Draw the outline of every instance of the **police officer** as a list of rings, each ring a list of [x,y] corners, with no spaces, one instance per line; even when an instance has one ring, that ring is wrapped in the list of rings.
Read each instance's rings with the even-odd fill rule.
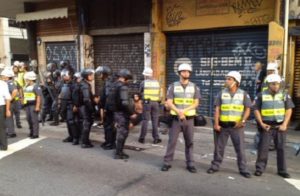
[[[24,107],[26,112],[26,116],[28,123],[30,131],[29,136],[31,139],[38,138],[39,136],[39,127],[38,114],[40,110],[41,104],[42,91],[40,86],[35,83],[37,76],[33,71],[29,71],[31,72],[27,72],[24,76],[26,83],[24,90]]]
[[[111,102],[112,104],[111,100],[107,100],[109,94],[112,89],[112,85],[114,85],[114,80],[113,76],[111,76],[112,72],[111,68],[107,66],[103,65],[105,66],[100,66],[97,68],[95,73],[100,76],[101,80],[104,81],[103,87],[102,88],[102,92],[100,92],[100,102],[99,106],[100,110],[104,110],[103,114],[104,114],[103,118],[104,126],[104,136],[105,141],[104,142],[101,146],[104,150],[110,150],[115,148],[116,136],[116,131],[114,125],[114,111],[112,111]]]
[[[16,96],[14,101],[13,102],[12,109],[14,117],[15,115],[15,120],[17,128],[22,128],[20,117],[21,104],[23,99],[23,88],[19,83],[17,79],[18,73],[19,71],[18,64],[15,64],[14,62],[13,68],[14,76],[14,80],[13,78],[14,83],[17,88],[18,92],[18,96]]]
[[[132,77],[132,76],[131,72],[127,69],[121,69],[118,73],[118,79],[116,82],[114,91],[115,93],[110,94],[108,98],[114,98],[116,105],[114,116],[114,118],[116,125],[117,131],[116,148],[115,155],[114,159],[128,159],[130,155],[128,155],[123,151],[126,140],[128,136],[129,130],[129,123],[131,114],[133,114],[133,108],[130,104],[129,100],[128,85],[130,79],[131,81]]]
[[[285,157],[285,144],[286,140],[287,128],[289,122],[292,114],[292,108],[294,108],[294,104],[290,96],[284,91],[280,89],[281,77],[276,74],[272,74],[267,77],[268,90],[266,90],[259,94],[255,97],[254,108],[255,116],[258,122],[261,126],[263,130],[261,132],[261,138],[258,145],[258,151],[256,163],[256,167],[255,176],[261,176],[265,169],[267,165],[268,159],[268,151],[270,140],[270,138],[274,138],[275,145],[277,153],[277,171],[279,176],[286,178],[290,178],[290,176],[287,172],[287,169]]]
[[[25,68],[23,61],[22,63],[18,61],[16,61],[15,60],[14,65],[18,66],[18,73],[16,77],[16,79],[19,85],[23,88],[24,88],[25,84],[25,82],[24,75],[26,71]]]
[[[146,67],[143,72],[145,79],[141,84],[140,87],[140,93],[142,94],[143,98],[143,119],[142,123],[140,136],[138,141],[141,143],[145,143],[145,137],[147,133],[148,122],[151,117],[152,125],[152,131],[153,143],[156,144],[161,142],[161,140],[159,137],[158,133],[159,113],[159,102],[161,101],[160,96],[160,85],[158,81],[152,78],[153,72],[153,71],[150,67]]]
[[[45,71],[47,72],[43,73],[44,81],[42,85],[41,85],[43,97],[43,102],[41,116],[41,120],[43,124],[46,121],[52,121],[53,119],[51,108],[54,98],[52,92],[52,79],[52,75],[50,71]],[[46,120],[46,118],[48,114],[48,118]]]
[[[193,138],[194,118],[196,114],[196,109],[199,105],[200,93],[200,89],[193,83],[189,79],[192,72],[192,68],[190,64],[183,63],[179,65],[178,70],[180,81],[175,82],[169,86],[167,94],[167,102],[168,106],[171,110],[171,114],[173,119],[171,127],[169,133],[169,139],[166,153],[164,157],[164,164],[161,169],[163,171],[168,171],[171,167],[171,162],[173,159],[177,140],[182,130],[185,141],[186,169],[192,173],[196,173],[197,171],[194,165],[193,150]]]
[[[215,144],[214,158],[211,163],[211,167],[207,171],[207,173],[211,174],[218,171],[223,159],[226,144],[230,135],[235,150],[237,155],[237,162],[240,174],[245,178],[249,178],[252,176],[248,170],[246,163],[244,140],[244,128],[246,121],[250,115],[251,101],[250,96],[246,92],[239,88],[241,81],[241,76],[239,72],[235,71],[230,71],[226,76],[225,88],[217,95],[215,102],[214,127],[215,135],[216,133]]]
[[[267,78],[268,76],[273,74],[278,73],[278,64],[273,62],[271,62],[267,64],[267,69],[266,67],[267,72],[266,77],[265,77],[263,82],[261,86],[261,92],[268,90]],[[257,148],[257,146],[258,144],[261,136],[260,135],[261,131],[262,133],[262,128],[258,122],[256,122],[257,124],[257,131],[256,135],[254,139],[254,143]],[[274,150],[274,146],[272,140],[272,138],[270,138],[270,145],[269,150]]]
[[[51,121],[54,119],[55,121],[50,125],[58,125],[58,112],[56,108],[56,98],[58,94],[57,90],[55,86],[56,81],[55,80],[55,72],[58,68],[56,63],[52,62],[49,62],[46,67],[46,71],[44,74],[44,80],[45,78],[43,89],[44,100],[43,104],[43,108],[41,117],[43,122],[46,120],[47,121]],[[47,119],[45,119],[47,115],[48,114],[49,114],[49,118]],[[55,119],[54,117],[55,115]]]
[[[1,88],[0,95],[0,150],[2,151],[7,150],[7,140],[5,128],[5,117],[10,117],[11,115],[10,106],[11,98],[8,87],[7,83],[6,83],[0,79],[0,90]]]
[[[15,85],[13,80],[14,74],[11,68],[10,67],[6,67],[1,73],[2,79],[8,84],[9,92],[11,96],[11,101],[10,108],[11,114],[12,112],[13,106],[15,103],[16,99],[18,96],[18,91],[16,86]],[[6,121],[5,126],[6,124],[6,129],[7,137],[12,138],[16,137],[17,136],[15,131],[14,124],[14,118],[12,114],[10,117],[5,120]]]
[[[59,123],[59,115],[58,100],[58,96],[61,90],[63,83],[63,81],[61,79],[61,71],[59,70],[55,70],[52,74],[53,82],[52,89],[51,87],[53,97],[54,99],[52,103],[51,109],[52,111],[53,119],[54,121],[48,125],[54,126],[57,126]]]
[[[268,89],[267,80],[266,81],[267,76],[273,74],[278,73],[278,68],[277,70],[278,66],[277,63],[276,63],[271,62],[267,64],[267,69],[266,67],[267,73],[267,74],[265,78],[263,83],[262,84],[261,91],[264,91]]]
[[[75,133],[76,125],[74,120],[73,109],[72,96],[72,92],[74,87],[71,74],[69,70],[65,68],[61,71],[61,75],[63,82],[64,82],[59,95],[59,110],[64,119],[66,119],[67,128],[68,130],[68,134],[67,138],[64,139],[63,142],[73,142],[74,137],[73,136],[74,131]],[[78,141],[75,142],[78,143]]]
[[[79,110],[80,108],[80,97],[81,79],[81,74],[80,72],[76,72],[74,75],[73,80],[72,100],[73,108],[73,116],[75,127],[73,130],[73,145],[78,145],[80,141],[81,131],[83,127],[83,120]]]
[[[81,143],[81,147],[84,148],[92,148],[93,146],[89,138],[90,134],[91,127],[93,123],[93,113],[95,112],[94,97],[92,91],[90,81],[91,83],[94,79],[94,70],[88,68],[83,70],[81,74],[82,78],[82,80],[80,88],[80,99],[81,104],[80,108],[80,112],[83,119],[83,125]]]

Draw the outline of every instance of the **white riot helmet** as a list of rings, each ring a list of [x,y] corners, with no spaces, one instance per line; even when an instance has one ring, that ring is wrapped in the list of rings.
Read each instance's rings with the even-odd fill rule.
[[[273,62],[269,63],[267,65],[267,72],[268,70],[273,71],[271,70],[276,71],[278,68],[278,64]]]
[[[14,61],[13,66],[19,66],[20,62],[18,61]]]
[[[266,81],[268,83],[275,83],[273,82],[281,83],[282,79],[281,78],[278,74],[271,74],[267,76]]]
[[[192,68],[190,64],[184,63],[182,64],[180,64],[178,68],[178,72],[183,71],[188,71],[192,72]]]
[[[37,75],[32,71],[28,72],[26,72],[25,76],[24,74],[24,79],[27,80],[36,80],[37,79]]]
[[[227,77],[231,77],[234,78],[240,85],[241,79],[241,74],[237,71],[231,71],[225,76]]]
[[[14,73],[11,68],[6,68],[1,72],[1,76],[4,76],[9,78],[14,77]]]
[[[144,77],[145,76],[149,76],[150,78],[153,74],[153,71],[150,67],[146,67],[143,72]]]

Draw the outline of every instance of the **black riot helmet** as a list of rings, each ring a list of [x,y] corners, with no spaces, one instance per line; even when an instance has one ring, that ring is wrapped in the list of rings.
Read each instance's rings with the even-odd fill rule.
[[[51,62],[47,64],[46,70],[50,72],[54,72],[57,68],[57,64],[53,62]]]
[[[81,76],[82,78],[87,80],[88,76],[95,73],[95,71],[94,70],[90,68],[88,68],[84,69],[81,73]]]
[[[103,74],[107,75],[107,76],[112,74],[112,71],[110,67],[105,65],[103,66],[98,66],[96,70],[95,69],[95,74],[100,74],[98,75]]]
[[[127,80],[129,80],[133,78],[131,72],[127,69],[123,69],[119,70],[119,71],[117,75],[118,77],[122,77],[126,79]]]
[[[62,70],[70,66],[70,62],[67,60],[62,60],[61,62],[60,60],[59,67],[61,70]]]
[[[69,69],[63,69],[61,72],[61,77],[64,78],[65,76],[69,76],[71,80],[72,76],[72,74]]]
[[[53,73],[53,78],[55,81],[58,80],[61,75],[61,71],[59,70],[55,70]]]

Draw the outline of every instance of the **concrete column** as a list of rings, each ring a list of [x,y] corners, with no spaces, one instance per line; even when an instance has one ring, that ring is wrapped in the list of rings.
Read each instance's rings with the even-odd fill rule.
[[[9,30],[8,19],[6,18],[0,18],[0,63],[2,63],[6,65],[11,65],[11,56],[10,45],[9,34],[8,36]]]
[[[151,30],[152,44],[152,56],[151,60],[152,68],[154,72],[154,77],[159,80],[159,81],[161,85],[162,86],[163,98],[165,98],[166,90],[166,42],[166,37],[164,33],[162,31],[162,4],[163,0],[152,0],[152,26]]]

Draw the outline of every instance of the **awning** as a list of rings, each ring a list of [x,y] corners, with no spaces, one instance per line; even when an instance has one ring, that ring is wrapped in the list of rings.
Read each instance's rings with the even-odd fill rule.
[[[68,16],[68,8],[59,8],[57,9],[51,9],[40,11],[32,12],[17,14],[16,17],[16,21],[19,22],[24,22],[42,20],[48,19],[63,18],[67,18]]]

